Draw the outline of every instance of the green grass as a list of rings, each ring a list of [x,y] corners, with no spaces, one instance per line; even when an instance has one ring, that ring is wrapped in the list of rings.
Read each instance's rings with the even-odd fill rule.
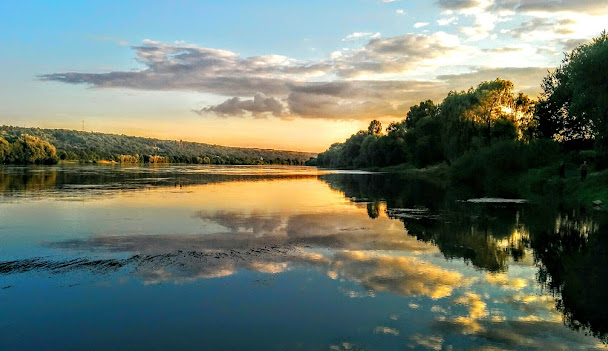
[[[560,179],[557,173],[559,162],[555,163],[545,167],[529,169],[519,174],[504,176],[498,175],[489,177],[483,182],[491,187],[476,193],[473,189],[471,193],[476,196],[491,196],[518,197],[527,199],[533,203],[554,205],[560,204],[568,208],[593,208],[592,201],[601,200],[604,204],[604,208],[608,208],[608,170],[590,172],[585,181],[581,181],[578,167],[575,163],[567,164],[566,178]],[[444,188],[461,186],[450,181],[453,172],[453,168],[444,163],[421,169],[417,169],[408,164],[379,168],[371,168],[366,170],[403,174],[414,179],[424,179]]]

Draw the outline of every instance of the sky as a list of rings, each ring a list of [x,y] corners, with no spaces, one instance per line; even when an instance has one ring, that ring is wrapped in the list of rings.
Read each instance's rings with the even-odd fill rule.
[[[373,118],[384,124],[404,119],[409,107],[430,98],[438,104],[451,90],[465,90],[486,80],[505,79],[515,82],[515,89],[537,98],[543,76],[559,65],[565,53],[608,29],[608,0],[319,0],[297,1],[5,1],[0,3],[0,124],[82,130],[113,133],[204,142],[213,144],[320,152],[366,127]]]

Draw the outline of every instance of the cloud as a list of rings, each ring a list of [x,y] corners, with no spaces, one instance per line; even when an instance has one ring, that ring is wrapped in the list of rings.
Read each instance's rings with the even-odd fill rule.
[[[237,116],[291,118],[295,117],[349,120],[367,120],[375,118],[403,118],[410,106],[426,99],[442,99],[452,88],[460,89],[464,84],[460,82],[465,76],[441,75],[434,78],[419,79],[421,72],[432,72],[440,67],[450,67],[454,69],[488,53],[461,43],[457,36],[441,32],[426,34],[409,33],[389,38],[380,38],[378,33],[355,32],[348,37],[367,37],[367,42],[358,48],[334,52],[326,59],[315,61],[301,61],[281,55],[268,55],[244,57],[232,51],[201,47],[185,43],[167,43],[145,40],[142,45],[132,47],[138,62],[144,67],[138,70],[97,73],[64,72],[41,75],[40,80],[73,84],[85,84],[95,88],[122,88],[158,91],[193,91],[213,94],[225,98],[223,102],[191,110],[203,116],[213,115],[222,117]],[[488,71],[481,66],[476,72]],[[502,78],[511,79],[506,73]]]
[[[382,34],[378,32],[374,33],[370,32],[355,32],[346,36],[342,41],[351,41],[363,39],[372,39],[379,38]]]
[[[424,27],[430,24],[428,23],[430,22],[418,22],[413,25],[414,28],[419,28]]]
[[[410,33],[394,37],[373,39],[361,48],[352,51],[342,59],[334,61],[334,70],[338,76],[345,78],[359,78],[370,75],[403,74],[418,71],[427,67],[436,67],[436,60],[448,60],[471,49],[466,47],[461,47],[458,37],[442,32],[438,32],[430,35]]]
[[[573,38],[587,38],[591,35],[595,35],[605,28],[605,24],[608,19],[608,0],[597,1],[589,0],[580,1],[566,0],[502,0],[498,1],[480,0],[440,0],[436,3],[448,12],[474,18],[474,25],[461,27],[460,32],[468,37],[467,41],[477,41],[499,33],[494,30],[499,22],[515,22],[515,29],[501,29],[500,33],[508,33],[517,38],[530,41],[547,40],[552,40],[554,45],[557,40],[569,36]],[[523,18],[529,18],[520,24],[516,23]]]
[[[475,0],[440,0],[436,3],[441,7],[448,10],[461,10],[473,8],[477,6],[478,6],[478,2]]]
[[[526,21],[514,29],[502,31],[504,33],[509,34],[518,39],[527,40],[549,39],[553,36],[558,35],[562,36],[574,33],[575,31],[571,26],[577,23],[572,19],[561,19],[557,20],[542,18],[534,18],[529,21]]]
[[[463,74],[447,75],[439,75],[437,79],[448,82],[450,87],[459,90],[463,90],[473,86],[472,82],[479,82],[491,80],[498,78],[508,79],[514,82],[516,90],[519,90],[534,97],[541,91],[540,85],[541,79],[547,75],[549,68],[545,67],[501,68],[487,68],[477,67],[475,71]]]
[[[608,0],[525,0],[500,0],[496,1],[480,0],[439,0],[437,3],[440,7],[447,10],[458,11],[477,9],[484,8],[494,12],[506,11],[523,13],[540,12],[546,13],[567,12],[594,14],[599,14],[608,12]]]
[[[282,102],[272,97],[267,97],[262,93],[257,93],[252,100],[242,100],[237,97],[231,98],[220,104],[207,107],[200,110],[196,110],[195,112],[201,115],[208,113],[215,113],[215,114],[223,117],[230,116],[243,116],[246,112],[250,112],[253,116],[257,117],[265,115],[269,113],[276,117],[280,117],[284,115],[285,109]]]
[[[458,17],[453,16],[448,18],[443,18],[436,21],[438,25],[443,26],[449,25],[456,22],[457,18]]]
[[[406,13],[403,9],[398,9],[394,12],[397,14],[402,15]]]
[[[517,12],[546,12],[550,13],[561,12],[571,12],[593,14],[600,14],[608,12],[608,0],[542,0],[500,0],[495,2],[493,7],[500,10],[506,9]]]

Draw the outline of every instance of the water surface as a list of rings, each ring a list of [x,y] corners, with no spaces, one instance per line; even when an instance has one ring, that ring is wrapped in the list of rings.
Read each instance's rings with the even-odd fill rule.
[[[607,330],[605,293],[608,279],[604,215],[563,209],[552,203],[542,207],[525,204],[466,203],[467,190],[445,189],[427,182],[392,175],[361,172],[329,172],[306,167],[230,166],[93,166],[7,167],[0,169],[0,349],[161,349],[282,350],[399,350],[604,349]]]

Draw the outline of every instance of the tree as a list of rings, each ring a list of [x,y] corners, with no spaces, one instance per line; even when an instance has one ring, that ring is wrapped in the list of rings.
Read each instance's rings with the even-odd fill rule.
[[[432,100],[426,100],[417,105],[412,106],[406,116],[405,123],[406,128],[410,129],[414,128],[418,121],[425,117],[431,117],[436,116],[438,111],[438,107],[434,104]]]
[[[381,135],[382,130],[382,126],[380,121],[376,120],[372,120],[368,128],[368,134],[377,136]]]
[[[554,138],[560,141],[564,141],[580,139],[595,139],[597,147],[603,151],[608,153],[608,72],[605,68],[605,64],[608,60],[608,33],[604,31],[590,43],[580,45],[570,53],[565,55],[561,66],[544,78],[542,86],[543,92],[537,110],[537,116],[539,127],[539,134],[546,138]]]
[[[11,145],[10,159],[11,163],[28,164],[54,164],[58,162],[57,152],[55,147],[49,143],[31,135],[23,134]]]
[[[5,163],[8,159],[10,151],[10,144],[4,138],[0,137],[0,164]]]

